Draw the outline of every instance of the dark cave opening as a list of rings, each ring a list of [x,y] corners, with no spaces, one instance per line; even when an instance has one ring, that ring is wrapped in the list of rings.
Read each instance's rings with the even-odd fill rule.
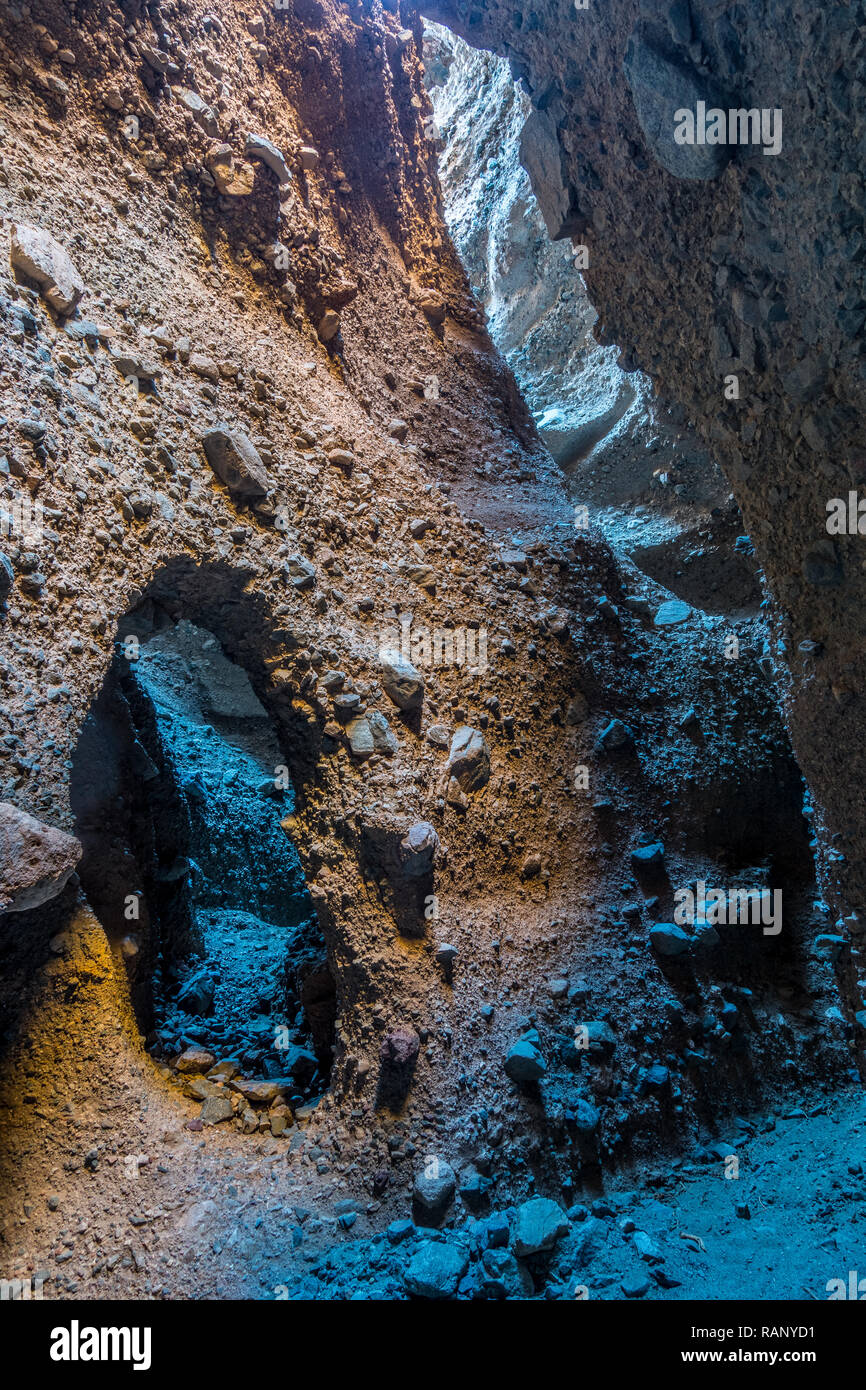
[[[134,1010],[150,1052],[169,1063],[188,1048],[204,1049],[222,1068],[251,1079],[281,1080],[283,1100],[294,1107],[322,1094],[329,1084],[336,1014],[336,995],[325,946],[288,821],[297,804],[292,759],[284,752],[275,720],[259,700],[244,668],[228,657],[214,632],[148,598],[119,624],[115,660],[79,739],[72,772],[71,801],[84,854],[79,871],[84,892],[125,963]]]

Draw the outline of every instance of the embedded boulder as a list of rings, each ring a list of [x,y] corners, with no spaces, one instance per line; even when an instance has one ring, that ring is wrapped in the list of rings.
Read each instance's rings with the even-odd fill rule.
[[[65,315],[72,313],[85,291],[84,282],[65,249],[45,230],[25,224],[17,224],[12,228],[10,252],[12,266],[38,284],[45,299],[58,313]]]
[[[436,854],[440,846],[439,837],[433,825],[428,822],[418,822],[412,825],[401,842],[400,849],[403,870],[407,878],[421,878],[432,870]]]
[[[405,712],[411,712],[420,708],[423,702],[425,686],[424,679],[420,672],[396,649],[387,649],[380,654],[382,669],[382,682],[385,692],[395,705]]]
[[[207,431],[202,438],[206,456],[211,467],[218,477],[232,493],[246,500],[262,499],[268,494],[270,483],[265,466],[258,452],[246,434],[241,431],[221,425]]]
[[[276,175],[279,183],[284,186],[291,182],[291,176],[284,157],[278,148],[265,137],[254,132],[247,134],[245,144],[245,154],[248,159],[252,158],[260,161],[267,165]]]
[[[464,792],[479,791],[488,783],[490,774],[490,760],[489,749],[482,732],[464,724],[457,729],[452,738],[448,764],[448,770],[458,783]]]
[[[685,53],[658,24],[642,22],[637,25],[628,42],[623,65],[639,122],[647,143],[655,158],[670,173],[682,179],[711,180],[720,175],[732,156],[732,147],[722,144],[679,143],[675,140],[676,112],[683,110],[695,111],[700,100],[708,107],[729,107],[728,99],[716,83],[709,81],[693,68]]]
[[[8,802],[0,802],[0,912],[22,912],[41,906],[55,897],[62,891],[80,859],[82,847],[77,839],[36,819]]]

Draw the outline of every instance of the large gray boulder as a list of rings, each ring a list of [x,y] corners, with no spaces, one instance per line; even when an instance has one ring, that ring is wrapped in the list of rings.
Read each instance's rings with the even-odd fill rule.
[[[20,912],[41,906],[62,892],[82,853],[82,847],[77,839],[36,819],[8,802],[0,802],[0,912]]]
[[[73,311],[85,290],[84,282],[65,249],[45,230],[25,224],[15,224],[11,233],[10,255],[13,267],[37,283],[46,301],[60,314],[68,315]]]
[[[270,484],[265,466],[254,445],[243,431],[220,425],[205,432],[202,439],[206,456],[211,467],[219,478],[233,494],[246,500],[263,499],[269,490]]]
[[[732,157],[732,148],[727,145],[678,144],[674,137],[676,112],[684,108],[695,112],[699,101],[705,102],[708,109],[714,107],[728,108],[731,103],[717,83],[699,73],[691,64],[684,50],[674,43],[666,30],[656,23],[640,21],[628,40],[623,66],[639,122],[649,147],[657,161],[670,173],[682,179],[709,180],[718,178]]]
[[[388,696],[397,707],[406,712],[411,712],[420,708],[423,702],[425,686],[424,679],[420,672],[397,649],[385,649],[380,655],[383,688]]]

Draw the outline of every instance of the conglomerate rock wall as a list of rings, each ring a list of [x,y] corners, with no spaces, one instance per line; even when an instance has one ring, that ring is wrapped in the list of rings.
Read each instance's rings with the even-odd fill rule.
[[[507,58],[533,103],[522,141],[523,157],[552,238],[570,237],[588,249],[587,287],[601,320],[600,339],[620,346],[622,364],[649,372],[662,398],[683,403],[730,479],[774,597],[774,656],[797,756],[815,796],[822,847],[822,883],[836,917],[856,932],[866,901],[866,811],[861,791],[864,773],[863,635],[858,618],[866,579],[856,509],[863,483],[864,283],[863,109],[856,96],[866,30],[866,12],[860,2],[821,8],[787,0],[748,5],[706,0],[615,0],[611,3],[557,1],[527,9],[495,1],[437,0],[425,12],[479,46]],[[699,112],[699,101],[708,109],[756,111],[768,138],[747,131],[751,143],[679,144],[674,137],[677,111]],[[828,503],[854,493],[852,520],[828,529]]]
[[[245,673],[278,738],[295,795],[291,815],[273,804],[301,859],[337,991],[331,1093],[287,1128],[248,1077],[242,1110],[221,1091],[185,1091],[186,1120],[200,1133],[199,1102],[242,1133],[292,1134],[290,1156],[321,1175],[325,1142],[338,1174],[384,1202],[411,1183],[412,1154],[443,1151],[512,1191],[660,1145],[798,1075],[843,1074],[855,1040],[853,979],[814,891],[802,786],[750,624],[698,613],[643,576],[623,573],[598,533],[575,528],[559,474],[486,330],[442,220],[417,18],[375,5],[302,0],[272,11],[248,3],[80,4],[0,5],[2,136],[2,473],[0,801],[15,870],[2,917],[4,1180],[25,1201],[57,1163],[80,1167],[81,1142],[118,1148],[125,1112],[103,1123],[105,1091],[134,1096],[138,1146],[175,1082],[144,1053],[128,1004],[146,992],[155,947],[147,902],[131,926],[123,909],[147,881],[179,881],[170,841],[146,864],[122,837],[158,778],[124,723],[120,664],[171,623],[202,628]],[[784,891],[784,927],[670,928],[676,889],[698,882]],[[618,283],[665,275],[664,232],[638,198],[634,217],[610,227],[592,261],[612,276],[619,241]],[[98,821],[88,821],[89,871],[70,879],[73,803],[103,774],[106,867],[119,901],[95,922],[80,885],[99,869]],[[677,262],[677,303],[650,317],[664,347],[708,280],[705,266]],[[675,198],[692,236],[719,213],[666,177],[652,186]],[[82,752],[82,731],[104,697],[119,725],[104,724],[105,764]],[[755,395],[750,438],[775,438],[769,399],[759,425]],[[87,1097],[73,1126],[66,1123],[70,1095]],[[549,58],[537,25],[533,60]]]

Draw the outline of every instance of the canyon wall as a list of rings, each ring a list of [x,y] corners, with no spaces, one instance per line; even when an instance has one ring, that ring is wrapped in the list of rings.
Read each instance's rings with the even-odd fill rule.
[[[2,262],[2,731],[3,1178],[36,1190],[53,1164],[76,1163],[85,1129],[98,1148],[143,1140],[102,1133],[101,1097],[128,1093],[202,1131],[195,1091],[180,1091],[174,1051],[145,1053],[147,989],[161,942],[147,902],[129,918],[145,884],[181,884],[194,873],[173,832],[189,826],[184,800],[223,805],[225,752],[150,805],[151,846],[130,830],[170,769],[123,709],[134,698],[123,670],[186,621],[244,671],[289,770],[292,796],[272,801],[274,821],[298,851],[335,992],[330,1088],[317,1105],[270,1117],[249,1077],[249,1105],[221,1112],[238,1137],[291,1134],[291,1156],[322,1175],[329,1165],[384,1204],[412,1184],[412,1155],[437,1151],[514,1195],[699,1133],[795,1076],[846,1072],[855,1039],[850,971],[815,892],[800,777],[763,671],[754,621],[698,611],[619,561],[596,529],[576,528],[563,480],[486,329],[443,219],[423,70],[421,20],[380,6],[301,0],[271,12],[249,4],[67,4],[0,5]],[[696,339],[710,290],[708,264],[685,254],[721,215],[715,195],[655,174],[656,212],[645,202],[647,158],[618,78],[606,86],[601,36],[585,73],[563,45],[554,61],[536,16],[525,64],[552,65],[541,127],[567,133],[571,99],[581,89],[590,141],[574,158],[597,163],[590,286],[611,335],[678,377],[676,390],[697,414]],[[672,927],[675,890],[698,881],[785,891],[785,929]],[[823,792],[809,757],[839,730],[841,685],[821,694],[835,661],[827,567],[790,582],[814,593],[816,722],[801,730],[796,686],[790,715],[808,773]],[[712,437],[729,459],[734,428],[772,496],[781,419],[756,364],[740,407],[719,409]],[[473,40],[505,46],[490,15],[453,17]],[[796,360],[788,326],[779,357],[804,391],[812,357]],[[830,338],[824,349],[839,413],[847,377]],[[243,738],[243,711],[224,703],[212,723]],[[252,836],[249,861],[266,877],[275,858]],[[733,165],[720,185],[733,209],[744,173]],[[753,516],[772,573],[779,543]],[[837,744],[848,790],[860,755]],[[75,1127],[64,1124],[70,1094],[88,1097]],[[672,277],[668,241],[677,227],[685,250]],[[613,14],[599,21],[607,45],[620,44]],[[742,325],[740,345],[780,331]],[[785,466],[811,445],[789,438]],[[96,921],[86,890],[104,883]],[[730,637],[750,660],[724,659]]]
[[[822,886],[836,914],[856,934],[866,896],[864,776],[863,637],[854,615],[862,605],[864,578],[860,533],[828,534],[828,502],[862,486],[863,374],[863,113],[853,96],[864,39],[864,9],[858,3],[821,10],[802,4],[653,3],[555,3],[526,10],[492,0],[485,6],[448,0],[427,7],[427,15],[452,27],[472,44],[506,56],[533,104],[523,135],[523,156],[550,235],[588,247],[587,287],[601,320],[601,340],[620,346],[623,365],[648,371],[663,399],[682,403],[729,477],[773,594],[773,656],[799,761],[814,792],[822,842]],[[678,145],[674,139],[675,112],[704,100],[709,107],[781,110],[781,151],[765,153],[762,145]]]

